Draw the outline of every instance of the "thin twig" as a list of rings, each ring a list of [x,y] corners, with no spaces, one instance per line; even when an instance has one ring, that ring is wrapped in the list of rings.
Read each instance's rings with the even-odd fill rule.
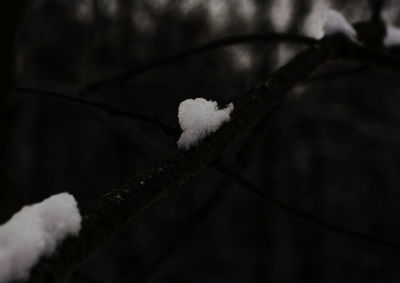
[[[400,58],[389,53],[385,51],[373,49],[363,45],[348,41],[344,41],[344,47],[343,45],[341,56],[345,59],[353,61],[358,62],[365,65],[375,67],[395,73],[400,73]]]
[[[81,93],[84,94],[91,91],[94,91],[99,88],[122,82],[156,68],[168,65],[187,58],[204,53],[229,46],[242,44],[255,43],[289,42],[290,43],[303,44],[310,45],[319,42],[316,39],[301,35],[282,33],[269,33],[267,34],[234,35],[212,41],[203,45],[188,50],[169,57],[163,58],[142,66],[129,68],[119,73],[112,75],[107,78],[103,78],[96,81],[90,82],[82,88]]]
[[[315,75],[309,78],[306,83],[313,82],[320,82],[330,80],[338,79],[346,77],[350,77],[350,76],[363,74],[369,70],[370,70],[370,67],[362,65],[359,66],[351,67],[343,69],[329,71],[318,74]]]
[[[234,45],[250,43],[264,42],[268,43],[277,42],[288,42],[311,45],[319,43],[320,40],[301,35],[281,33],[272,33],[268,34],[242,35],[235,35],[213,41],[202,46],[194,48],[184,52],[168,57],[160,59],[148,64],[138,67],[132,67],[106,78],[104,78],[88,83],[81,88],[80,94],[83,95],[87,93],[109,85],[117,84],[156,68],[169,65],[177,61],[193,56],[211,51],[216,49]],[[400,59],[385,52],[373,50],[352,42],[344,41],[346,43],[343,49],[343,57],[349,59],[396,72],[400,72]]]
[[[81,97],[63,93],[28,87],[10,86],[8,89],[19,95],[21,94],[38,96],[42,96],[51,98],[58,99],[80,105],[88,106],[103,111],[112,116],[118,117],[122,117],[143,122],[156,127],[170,135],[175,134],[176,128],[163,122],[156,118],[152,118],[146,115],[122,109],[107,102],[98,101],[91,99]]]
[[[221,204],[226,198],[230,190],[228,188],[225,181],[212,193],[190,219],[187,220],[186,223],[181,231],[177,233],[172,242],[135,273],[131,281],[133,283],[142,283],[147,282],[159,272],[166,263],[170,261],[183,246],[188,243],[195,234],[197,229],[219,208]]]
[[[332,232],[364,240],[383,246],[395,249],[400,251],[400,244],[376,236],[361,232],[356,231],[330,222],[322,218],[316,216],[311,212],[294,207],[290,205],[253,184],[242,176],[236,173],[221,162],[215,166],[221,174],[230,178],[244,189],[254,194],[275,207],[291,215],[315,225],[319,227],[322,227]]]

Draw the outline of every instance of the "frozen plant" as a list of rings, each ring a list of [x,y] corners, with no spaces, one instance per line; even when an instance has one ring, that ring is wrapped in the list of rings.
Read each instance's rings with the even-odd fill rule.
[[[30,270],[38,261],[41,257],[50,255],[55,249],[58,243],[68,236],[73,236],[79,233],[81,226],[81,216],[78,209],[76,201],[73,196],[67,193],[62,193],[52,196],[39,203],[33,205],[25,206],[18,212],[13,215],[9,221],[0,226],[0,283],[4,283],[12,281],[25,280],[29,277]]]
[[[197,144],[200,140],[209,134],[214,132],[225,122],[230,120],[230,114],[234,108],[233,103],[230,103],[226,108],[222,109],[218,108],[217,102],[213,101],[209,101],[203,98],[197,98],[195,99],[188,99],[182,102],[179,107],[178,112],[179,123],[182,130],[182,133],[177,143],[179,148],[188,149],[192,146]]]

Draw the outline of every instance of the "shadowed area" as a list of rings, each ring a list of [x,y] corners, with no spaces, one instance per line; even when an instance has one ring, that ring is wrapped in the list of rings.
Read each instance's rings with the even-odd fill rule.
[[[15,37],[13,83],[22,89],[8,89],[0,103],[4,119],[1,125],[0,218],[3,223],[23,204],[37,202],[56,193],[67,191],[74,195],[81,207],[87,207],[93,200],[166,158],[176,147],[179,103],[185,99],[201,97],[218,102],[221,108],[261,83],[273,72],[305,47],[305,43],[250,41],[191,54],[95,89],[85,87],[129,70],[137,69],[228,36],[279,32],[320,38],[324,10],[330,7],[342,12],[351,22],[367,21],[371,15],[367,1],[213,0],[73,0],[32,0],[26,3]],[[241,190],[212,168],[208,168],[185,184],[184,188],[143,213],[71,275],[67,282],[307,282],[398,282],[400,275],[397,251],[354,238],[336,234],[300,220],[266,204],[248,192]],[[290,92],[268,125],[239,138],[222,156],[225,163],[235,166],[248,180],[289,204],[346,227],[400,243],[400,173],[400,128],[398,75],[341,59],[325,65]],[[399,24],[400,0],[387,1],[382,12],[383,19],[393,25]],[[28,89],[46,90],[50,95],[33,94]],[[72,100],[58,98],[50,93],[72,96]],[[257,142],[246,147],[249,137]]]

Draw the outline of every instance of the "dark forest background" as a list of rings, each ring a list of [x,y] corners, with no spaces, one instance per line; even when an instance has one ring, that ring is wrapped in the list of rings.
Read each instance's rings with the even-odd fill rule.
[[[30,0],[25,6],[15,40],[15,85],[99,101],[127,111],[141,113],[171,125],[177,125],[177,107],[183,99],[201,97],[214,100],[223,105],[257,85],[303,47],[292,44],[247,43],[214,50],[150,70],[140,75],[92,90],[80,92],[83,86],[129,68],[137,67],[228,35],[278,31],[319,37],[323,9],[329,6],[343,12],[352,22],[369,19],[368,1],[254,0]],[[160,202],[140,216],[71,276],[70,282],[231,282],[398,282],[400,278],[399,252],[376,244],[329,231],[288,215],[224,180],[216,170],[209,168],[191,180],[177,193]],[[238,163],[245,177],[292,205],[309,211],[334,223],[400,243],[400,88],[398,75],[344,61],[327,64],[290,93],[270,124],[261,134],[257,149],[237,152],[248,137],[242,137],[222,156],[227,164]],[[23,205],[40,201],[52,194],[68,191],[76,197],[81,207],[132,177],[142,174],[151,166],[166,157],[176,146],[175,139],[153,125],[102,111],[95,107],[35,92],[9,89],[6,96],[1,147],[1,167],[0,218],[2,223]],[[387,0],[383,17],[392,24],[400,23],[400,2]]]

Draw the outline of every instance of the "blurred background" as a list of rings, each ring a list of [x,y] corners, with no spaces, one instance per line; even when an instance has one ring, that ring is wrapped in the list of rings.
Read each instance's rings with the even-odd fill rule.
[[[367,0],[135,0],[31,0],[26,3],[15,41],[15,85],[98,101],[129,111],[157,119],[173,126],[177,124],[177,107],[183,99],[201,97],[214,100],[224,105],[260,83],[305,46],[292,44],[256,42],[225,47],[179,60],[128,79],[83,93],[78,91],[87,84],[189,49],[229,35],[280,32],[320,37],[324,11],[329,8],[339,10],[352,22],[367,20],[370,15]],[[400,282],[399,251],[328,231],[284,213],[225,180],[222,175],[211,168],[201,172],[181,189],[142,214],[70,277],[70,282],[135,282]],[[400,103],[398,75],[344,61],[330,62],[292,91],[265,130],[258,134],[258,142],[253,150],[241,151],[247,137],[242,137],[222,156],[228,165],[240,157],[240,173],[255,184],[294,206],[346,227],[400,243]],[[9,90],[6,95],[1,148],[0,220],[4,222],[23,205],[40,201],[53,194],[65,191],[72,193],[83,208],[111,189],[140,174],[167,157],[176,147],[176,140],[149,123],[110,114],[90,106],[32,92]],[[387,1],[383,14],[384,20],[393,25],[400,24],[400,1]]]

